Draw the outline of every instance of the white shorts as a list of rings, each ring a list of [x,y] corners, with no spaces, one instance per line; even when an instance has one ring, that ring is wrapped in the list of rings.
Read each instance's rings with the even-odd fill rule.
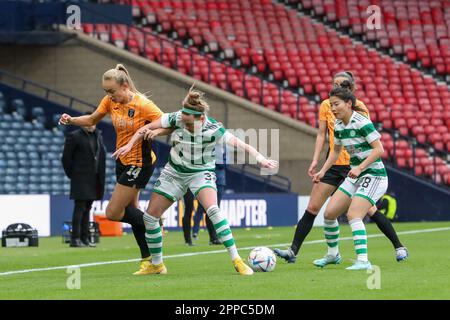
[[[217,190],[216,183],[216,176],[214,171],[202,171],[194,173],[182,173],[175,170],[170,164],[166,164],[154,186],[153,191],[160,194],[173,201],[176,201],[182,198],[189,188],[196,197],[199,191],[205,188],[212,188]]]
[[[366,199],[373,205],[386,193],[388,186],[388,177],[383,177],[365,176],[357,179],[357,180],[347,177],[338,189],[343,192],[351,198],[354,196],[358,196]]]

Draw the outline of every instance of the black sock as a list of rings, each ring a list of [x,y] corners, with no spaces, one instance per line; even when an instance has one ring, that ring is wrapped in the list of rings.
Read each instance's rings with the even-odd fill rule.
[[[376,211],[376,213],[371,217],[371,220],[375,222],[379,228],[391,242],[396,249],[403,246],[398,238],[396,232],[393,227],[391,222],[385,215],[378,211]]]
[[[145,230],[146,232],[145,226],[132,226],[132,230],[136,241],[139,247],[141,253],[141,257],[142,259],[147,258],[150,256],[150,252],[146,241],[145,234]]]
[[[123,222],[136,226],[140,226],[140,225],[145,227],[143,219],[144,214],[140,209],[132,207],[126,207],[125,210],[123,218],[122,217],[121,222]]]
[[[314,222],[316,215],[313,214],[306,210],[303,216],[298,223],[297,226],[295,233],[294,238],[291,245],[291,249],[292,249],[295,255],[297,255],[300,248],[305,238],[309,233],[310,232]]]
[[[144,224],[143,217],[144,213],[137,208],[127,207],[125,210],[124,216],[121,221],[127,223],[131,224],[133,233],[136,241],[140,249],[142,259],[150,257],[150,252],[148,248],[145,236],[146,229]]]

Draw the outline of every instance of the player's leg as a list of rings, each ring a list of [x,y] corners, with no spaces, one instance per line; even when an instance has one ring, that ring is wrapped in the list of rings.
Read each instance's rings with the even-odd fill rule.
[[[221,212],[220,208],[217,205],[217,194],[215,186],[201,187],[197,188],[195,182],[190,185],[194,185],[192,190],[201,204],[206,210],[206,212],[212,223],[218,236],[228,251],[235,268],[241,275],[249,275],[253,274],[252,269],[245,264],[239,255],[232,233],[227,220]]]
[[[174,199],[159,193],[153,192],[151,196],[147,211],[144,215],[144,220],[146,232],[145,236],[148,247],[152,257],[151,262],[144,274],[166,274],[167,270],[163,262],[163,253],[162,255],[163,241],[162,232],[160,222],[161,215],[174,203]]]
[[[298,221],[294,236],[291,245],[287,250],[283,250],[276,248],[274,251],[276,255],[284,259],[289,263],[295,263],[297,255],[304,240],[311,230],[313,226],[315,218],[330,195],[335,191],[337,187],[333,185],[321,182],[317,183],[314,183],[312,189],[309,202],[302,218]]]
[[[187,189],[183,186],[183,182],[170,167],[166,166],[161,173],[155,184],[150,200],[149,205],[143,217],[146,231],[146,235],[145,235],[148,247],[152,256],[152,261],[148,270],[148,274],[164,274],[168,272],[163,262],[163,253],[162,255],[163,241],[162,232],[160,223],[160,219],[164,212],[176,201],[181,198],[186,193]]]
[[[140,217],[141,223],[137,224],[132,224],[132,231],[136,241],[139,247],[141,255],[141,260],[139,270],[133,273],[133,275],[143,275],[147,274],[147,270],[150,264],[151,260],[151,256],[149,248],[148,248],[145,236],[145,227],[143,219],[144,212],[139,209],[139,195],[140,191],[138,191],[135,196],[131,203],[126,207],[125,211],[125,215],[135,215]]]
[[[367,239],[367,235],[365,226],[362,220],[370,208],[373,204],[365,198],[360,197],[355,195],[349,208],[347,215],[350,227],[351,227],[355,250],[357,256],[357,260],[354,265],[346,269],[350,270],[367,269],[371,268],[370,262],[368,260]]]
[[[383,233],[391,242],[396,252],[396,261],[403,261],[407,259],[408,255],[407,248],[403,246],[399,239],[397,234],[390,220],[383,214],[379,211],[375,205],[369,209],[368,214],[372,220],[376,223],[378,227]]]
[[[353,190],[351,185],[344,186],[345,181],[334,194],[331,198],[325,210],[324,219],[324,234],[327,245],[327,253],[322,259],[318,259],[313,262],[317,267],[323,267],[329,264],[339,264],[341,261],[341,257],[339,253],[339,248],[338,244],[340,231],[337,219],[340,215],[347,211],[351,202],[351,194]]]
[[[366,229],[362,220],[369,210],[381,197],[387,191],[388,181],[387,177],[374,177],[368,176],[358,179],[357,188],[347,214],[350,226],[352,231],[356,254],[357,254],[357,260],[354,265],[346,269],[353,270],[368,269],[372,267],[368,260],[367,239]]]

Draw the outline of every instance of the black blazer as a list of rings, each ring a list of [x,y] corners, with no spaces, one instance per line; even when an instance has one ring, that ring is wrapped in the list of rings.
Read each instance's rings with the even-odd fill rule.
[[[62,159],[62,163],[65,173],[71,181],[70,199],[79,200],[101,200],[104,194],[105,178],[106,151],[100,130],[96,129],[94,133],[97,139],[97,153],[95,154],[90,143],[88,134],[85,130],[81,128],[67,134]]]

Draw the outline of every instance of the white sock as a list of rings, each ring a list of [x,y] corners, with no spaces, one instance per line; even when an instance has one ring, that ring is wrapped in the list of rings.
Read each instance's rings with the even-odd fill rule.
[[[368,262],[367,237],[366,230],[364,224],[360,218],[356,218],[349,221],[349,223],[352,231],[355,249],[357,256],[357,261]]]
[[[227,249],[230,254],[232,260],[240,257],[237,250],[233,236],[231,230],[227,221],[223,216],[218,206],[214,205],[207,209],[207,214],[213,224],[216,231],[217,235]]]
[[[324,232],[327,244],[328,250],[328,255],[336,256],[339,252],[338,242],[339,238],[339,225],[337,219],[332,220],[324,219]]]
[[[146,234],[145,235],[148,247],[150,251],[152,259],[152,264],[157,265],[163,263],[162,248],[163,241],[162,234],[159,222],[160,219],[152,216],[147,213],[145,213],[143,217],[146,230]]]

